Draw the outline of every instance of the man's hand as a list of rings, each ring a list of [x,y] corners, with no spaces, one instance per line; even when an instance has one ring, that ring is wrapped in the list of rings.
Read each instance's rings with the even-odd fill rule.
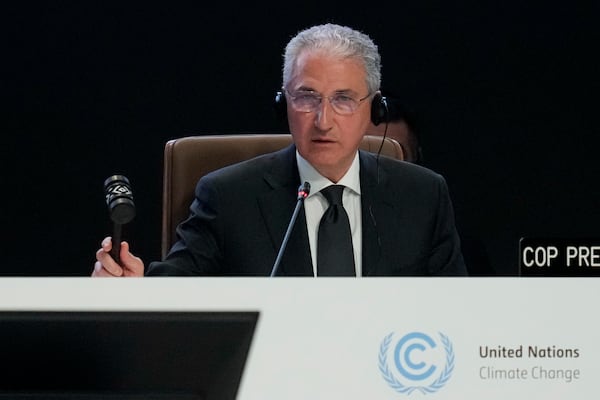
[[[117,264],[115,260],[109,255],[112,248],[112,237],[106,237],[102,242],[101,247],[96,253],[96,262],[92,273],[92,277],[142,277],[144,274],[144,265],[142,260],[130,253],[128,243],[124,241],[121,243],[120,256],[121,264]]]

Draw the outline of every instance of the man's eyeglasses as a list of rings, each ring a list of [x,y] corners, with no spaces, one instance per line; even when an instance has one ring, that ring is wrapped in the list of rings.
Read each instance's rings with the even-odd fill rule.
[[[337,93],[331,96],[321,96],[318,92],[307,90],[300,90],[292,92],[285,90],[286,93],[291,105],[294,110],[307,113],[314,112],[318,110],[324,98],[328,99],[334,111],[335,112],[340,115],[348,115],[353,114],[364,100],[368,98],[372,94],[367,94],[364,98],[356,99],[349,95],[344,93]]]

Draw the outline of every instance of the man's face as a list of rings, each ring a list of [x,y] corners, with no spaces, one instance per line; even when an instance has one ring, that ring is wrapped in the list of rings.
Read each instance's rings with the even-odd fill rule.
[[[287,88],[287,113],[290,130],[299,153],[303,157],[324,176],[335,182],[342,178],[349,168],[370,121],[370,107],[372,96],[359,103],[358,107],[351,115],[338,115],[327,98],[339,94],[347,95],[357,100],[364,98],[369,94],[366,82],[366,73],[364,67],[356,60],[334,58],[321,51],[302,53],[297,61],[294,74]],[[310,112],[296,111],[289,96],[299,91],[312,91],[318,93],[323,99],[315,111]]]

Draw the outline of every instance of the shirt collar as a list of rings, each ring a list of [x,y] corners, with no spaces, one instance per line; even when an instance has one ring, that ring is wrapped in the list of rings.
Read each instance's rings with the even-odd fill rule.
[[[304,159],[296,149],[296,159],[301,182],[309,182],[311,188],[309,197],[317,193],[324,188],[334,184],[334,183],[327,178],[323,176],[305,159]],[[337,183],[337,184],[346,186],[357,194],[361,195],[360,184],[360,169],[359,154],[358,150],[350,167],[346,173]]]

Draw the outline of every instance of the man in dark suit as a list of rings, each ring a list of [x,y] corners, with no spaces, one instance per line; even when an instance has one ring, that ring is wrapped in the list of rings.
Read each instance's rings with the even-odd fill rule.
[[[213,172],[200,180],[189,218],[178,227],[178,240],[165,260],[150,264],[146,275],[215,275],[266,276],[270,274],[294,207],[299,183],[310,182],[311,191],[297,220],[284,253],[278,275],[394,276],[466,275],[447,187],[442,177],[424,168],[359,151],[359,145],[370,123],[385,120],[385,108],[380,95],[380,57],[376,45],[365,34],[344,26],[327,24],[303,30],[288,43],[284,58],[283,83],[278,102],[285,109],[294,144],[286,149]],[[142,260],[130,254],[128,243],[122,242],[120,266],[110,257],[111,241],[107,237],[98,251],[93,276],[141,276],[145,270]],[[346,227],[346,237],[325,245],[320,240],[332,234],[323,232],[324,218]],[[323,260],[333,255],[333,265]],[[329,193],[338,192],[339,200]]]

